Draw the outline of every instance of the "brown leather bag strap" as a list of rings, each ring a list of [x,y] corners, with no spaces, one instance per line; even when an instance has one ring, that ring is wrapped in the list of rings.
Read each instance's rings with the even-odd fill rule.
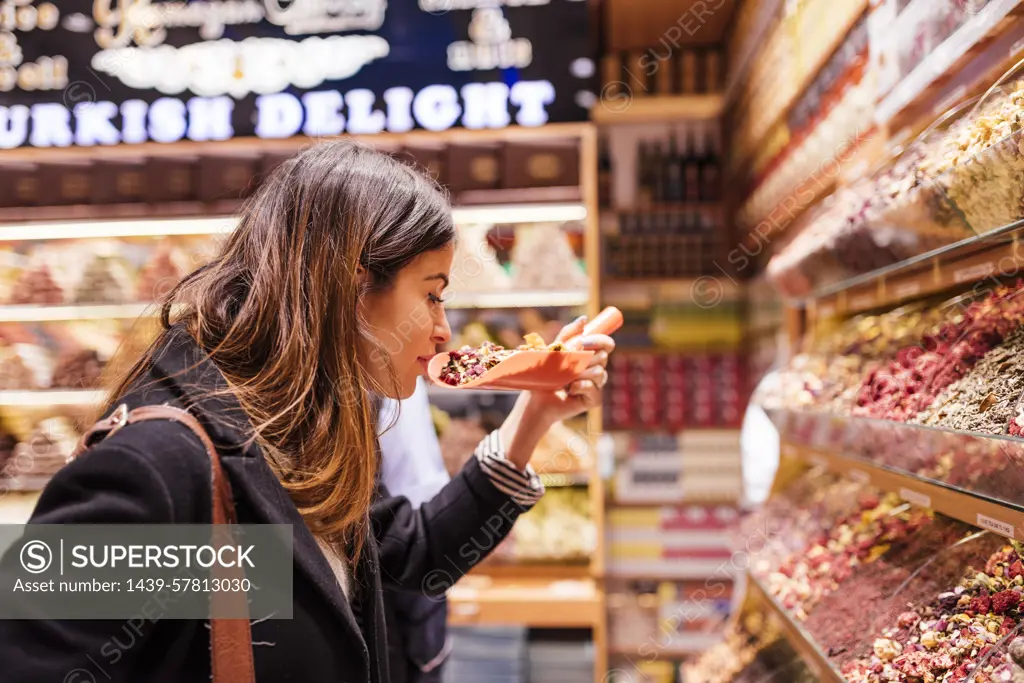
[[[123,403],[107,418],[101,420],[83,434],[70,458],[75,458],[96,443],[110,436],[126,425],[149,420],[173,420],[189,428],[203,444],[211,464],[212,486],[212,519],[214,525],[238,524],[230,484],[222,469],[219,455],[211,439],[197,419],[186,411],[169,405],[155,405],[143,406],[130,411]],[[247,617],[233,619],[211,618],[211,657],[212,677],[213,683],[255,683],[250,621]],[[233,613],[248,613],[248,603],[244,593],[218,591],[211,594],[214,606],[230,607]],[[235,567],[218,572],[218,578],[244,578],[244,569]]]

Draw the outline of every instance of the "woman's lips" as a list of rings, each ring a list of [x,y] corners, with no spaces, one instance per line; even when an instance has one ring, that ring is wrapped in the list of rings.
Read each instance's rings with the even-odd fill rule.
[[[421,356],[416,359],[420,365],[422,369],[424,374],[428,374],[428,367],[431,357],[427,356]]]

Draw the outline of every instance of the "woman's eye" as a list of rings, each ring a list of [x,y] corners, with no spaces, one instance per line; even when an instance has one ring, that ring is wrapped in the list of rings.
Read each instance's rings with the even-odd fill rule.
[[[428,295],[428,299],[435,304],[443,304],[445,300],[439,296],[432,293]]]

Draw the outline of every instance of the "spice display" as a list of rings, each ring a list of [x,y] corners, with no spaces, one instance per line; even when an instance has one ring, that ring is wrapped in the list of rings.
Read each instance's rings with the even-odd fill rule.
[[[1016,629],[1022,616],[1021,607],[1024,573],[1019,544],[1012,542],[994,553],[976,567],[966,567],[957,584],[904,612],[874,639],[871,653],[848,663],[842,670],[849,683],[879,683],[883,681],[966,681],[999,641]]]
[[[732,683],[818,683],[820,679],[810,671],[805,663],[789,642],[784,639],[779,639],[757,652],[753,661],[734,678]]]
[[[845,517],[832,527],[824,538],[817,539],[806,552],[792,556],[768,576],[768,588],[782,606],[792,613],[795,618],[803,620],[821,599],[836,589],[850,577],[857,566],[875,561],[890,549],[892,544],[901,542],[929,522],[930,512],[907,506],[896,495],[888,494],[870,508],[870,501],[865,501],[863,509]]]
[[[961,431],[995,434],[1003,434],[1015,416],[1016,404],[1024,389],[1024,329],[1018,329],[1009,335],[1005,342],[988,352],[971,371],[945,389],[930,406],[912,418],[910,422],[920,424],[945,427]]]
[[[1000,286],[986,298],[968,305],[960,322],[945,324],[938,333],[925,336],[919,344],[902,349],[895,360],[872,371],[862,384],[854,414],[903,422],[931,405],[935,397],[951,384],[965,375],[986,353],[999,344],[1019,325],[1024,307],[1024,297],[1018,297],[1019,287]]]
[[[59,388],[91,389],[99,387],[103,364],[95,350],[67,351],[58,358],[57,365],[52,378],[51,387]]]
[[[16,304],[59,305],[64,301],[64,293],[54,279],[48,266],[46,264],[24,271],[15,283],[12,290],[10,302]]]
[[[878,492],[819,469],[811,469],[773,496],[755,513],[744,518],[738,527],[732,546],[743,549],[751,555],[750,561],[751,571],[758,577],[766,579],[791,557],[805,553],[811,546],[824,541],[835,522],[866,506],[870,507],[877,503]]]
[[[683,680],[705,683],[729,683],[748,666],[753,662],[759,652],[779,640],[782,631],[775,616],[757,611],[752,611],[744,614],[727,628],[722,641],[704,651],[699,658],[684,663],[682,668]]]
[[[1021,136],[1021,127],[1024,121],[1024,83],[1006,85],[982,107],[979,112],[944,140],[940,159],[927,169],[956,205],[976,232],[983,233],[1011,223],[1024,216],[1024,185],[1020,181],[1024,168],[1024,140]]]
[[[804,626],[835,664],[840,666],[857,657],[869,653],[874,637],[906,610],[953,584],[960,578],[967,560],[986,557],[1000,547],[1003,541],[994,535],[983,532],[982,536],[956,546],[958,542],[970,535],[974,530],[968,525],[937,515],[917,531],[896,541],[886,553],[875,561],[858,566],[840,589],[823,598],[810,614]],[[843,619],[835,619],[836,614],[846,615]]]

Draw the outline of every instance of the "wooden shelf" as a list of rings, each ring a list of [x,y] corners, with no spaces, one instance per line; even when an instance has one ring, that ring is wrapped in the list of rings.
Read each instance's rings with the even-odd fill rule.
[[[615,655],[633,657],[640,659],[648,659],[652,657],[673,658],[684,658],[699,654],[722,640],[721,634],[709,634],[699,633],[683,634],[674,634],[672,641],[665,646],[650,643],[632,644],[610,644],[608,653]]]
[[[583,580],[591,578],[590,564],[553,564],[523,563],[496,561],[488,557],[471,571],[471,576],[483,576],[495,579],[505,579],[520,580],[524,579],[553,581],[564,580]]]
[[[619,279],[604,277],[601,283],[603,303],[646,308],[660,302],[692,302],[695,306],[711,310],[720,303],[740,301],[745,290],[741,283],[732,281],[726,275],[695,278],[660,279]]]
[[[132,319],[145,315],[154,316],[159,313],[159,308],[152,303],[129,303],[127,304],[50,306],[20,305],[0,306],[0,322],[31,322],[118,319]]]
[[[873,273],[869,273],[838,285],[822,296],[806,301],[810,319],[853,314],[877,308],[892,307],[909,300],[920,298],[956,287],[968,285],[991,278],[1016,274],[1024,264],[1024,249],[1020,248],[1018,233],[981,236]]]
[[[721,94],[639,97],[600,101],[591,108],[591,120],[599,124],[637,124],[659,122],[676,122],[682,120],[698,120],[715,119],[721,115],[724,99]]]
[[[836,671],[824,654],[802,627],[792,619],[791,615],[777,603],[755,577],[748,575],[746,581],[748,595],[758,601],[768,610],[778,618],[785,638],[802,658],[812,674],[823,683],[846,683],[844,677]]]
[[[798,458],[813,466],[818,466],[867,486],[873,486],[884,491],[896,494],[909,503],[926,507],[971,525],[981,527],[1010,538],[1024,539],[1024,511],[971,493],[955,489],[936,481],[929,480],[821,449],[815,449],[784,442],[782,446],[782,456],[792,458]]]
[[[533,291],[511,290],[506,292],[484,292],[480,293],[462,292],[452,292],[447,295],[446,307],[450,309],[526,308],[559,307],[573,307],[586,305],[590,299],[588,290],[544,291]]]
[[[503,579],[470,575],[459,581],[449,593],[449,623],[459,626],[470,625],[504,625],[513,624],[541,628],[594,628],[603,623],[604,600],[603,595],[592,580]]]
[[[29,408],[68,406],[96,406],[103,401],[106,396],[106,392],[102,390],[9,390],[0,392],[0,407]]]

